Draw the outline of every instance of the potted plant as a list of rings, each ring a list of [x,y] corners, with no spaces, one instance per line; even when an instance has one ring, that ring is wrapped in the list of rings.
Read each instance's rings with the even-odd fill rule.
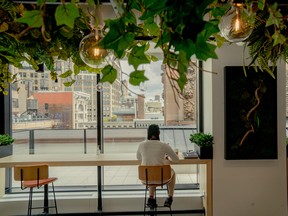
[[[0,158],[5,157],[13,154],[12,153],[13,148],[11,144],[15,141],[15,139],[9,135],[7,134],[3,134],[1,135],[0,136]]]
[[[213,157],[213,150],[212,146],[213,142],[213,137],[211,134],[201,133],[203,132],[199,132],[190,135],[190,140],[193,144],[194,142],[194,149],[197,153],[200,159],[212,159]]]

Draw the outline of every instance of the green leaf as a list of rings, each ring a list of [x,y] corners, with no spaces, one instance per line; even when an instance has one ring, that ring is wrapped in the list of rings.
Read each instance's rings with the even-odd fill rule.
[[[76,6],[75,4],[67,4],[63,5],[58,5],[56,9],[55,16],[57,26],[59,26],[63,24],[66,25],[72,29],[74,28],[74,22],[77,17],[79,17],[79,10]]]
[[[140,20],[147,20],[147,18],[154,18],[155,16],[155,15],[159,14],[165,10],[166,8],[167,10],[167,1],[169,0],[160,0],[162,1],[156,0],[144,0],[141,2],[144,9],[143,13],[142,11],[142,16],[139,17]]]
[[[76,76],[80,73],[80,69],[75,63],[73,69],[74,67],[74,75]]]
[[[126,33],[120,38],[118,46],[118,49],[122,50],[126,50],[134,40],[134,34],[130,32]]]
[[[130,74],[129,83],[135,86],[139,86],[141,82],[146,82],[144,81],[150,80],[144,75],[145,71],[143,70],[136,70]]]
[[[161,33],[163,34],[161,35],[160,36],[160,37],[156,44],[155,48],[160,47],[162,47],[162,45],[168,43],[170,41],[171,37],[172,36],[168,33],[170,32],[165,31]]]
[[[279,44],[284,44],[285,40],[286,42],[286,37],[282,34],[279,33],[281,32],[275,32],[272,36],[273,40],[274,38],[273,46],[275,46]]]
[[[101,71],[103,68],[98,67],[100,68],[94,68],[90,67],[87,65],[86,65],[84,70],[86,70],[91,73],[101,73]]]
[[[135,1],[131,1],[130,6],[131,9],[133,9],[133,8],[139,11],[141,11],[141,7],[140,3]]]
[[[200,33],[202,36],[204,40],[208,40],[211,36],[212,35],[215,33],[218,33],[220,31],[218,26],[219,22],[215,20],[211,20],[211,21],[206,23],[205,26],[204,30]]]
[[[186,78],[187,71],[189,64],[189,59],[186,58],[186,52],[183,50],[179,52],[178,59],[178,68],[179,76],[177,80],[177,83],[181,91],[183,91],[184,87],[187,82],[187,76]]]
[[[72,81],[63,82],[63,83],[65,87],[69,87],[73,85],[74,84],[76,80],[72,80]]]
[[[9,25],[5,22],[3,22],[0,26],[0,33],[3,32],[7,31],[9,29]]]
[[[195,54],[196,50],[195,43],[194,45],[193,41],[188,39],[188,40],[181,42],[181,44],[179,46],[179,51],[185,51],[186,55],[186,58],[187,60],[191,58],[191,56]]]
[[[66,78],[72,75],[73,74],[72,70],[67,70],[67,71],[60,75],[59,76],[59,77],[64,78]]]
[[[152,18],[156,15],[151,11],[149,10],[145,10],[143,14],[141,14],[143,15],[138,18],[141,20],[147,20],[148,18]]]
[[[41,26],[42,24],[42,20],[41,11],[39,10],[33,10],[29,11],[25,11],[23,15],[24,16],[16,20],[19,22],[28,24],[30,27],[34,27],[37,28]]]
[[[219,49],[222,45],[223,47],[223,45],[226,41],[226,39],[218,34],[216,34],[214,35],[217,46]]]
[[[109,31],[104,38],[100,41],[99,45],[106,49],[109,49],[114,50],[116,57],[121,58],[126,50],[134,39],[134,34],[125,32],[125,25],[123,21],[123,19],[119,18],[118,19],[112,20],[106,20],[105,23],[106,25],[109,29]],[[133,39],[132,37],[133,34]]]
[[[94,0],[86,0],[88,4],[88,6],[92,6],[96,4],[95,3]]]
[[[217,55],[215,51],[216,47],[216,45],[210,43],[205,41],[199,34],[197,38],[196,49],[196,55],[197,59],[205,61],[210,58],[214,58],[217,59]]]
[[[131,52],[128,57],[128,63],[131,65],[133,65],[134,69],[137,69],[140,64],[146,64],[150,63],[149,59],[146,56],[144,52],[145,52],[145,49],[146,45],[142,45],[144,46],[137,46],[133,47],[132,51]]]
[[[275,2],[269,9],[269,17],[267,21],[266,22],[266,27],[270,26],[271,25],[275,25],[279,28],[280,25],[282,21],[282,17],[283,17],[279,9],[278,8],[278,4]]]
[[[181,74],[177,80],[177,83],[181,91],[183,91],[185,86],[187,82],[187,78],[185,74]]]
[[[100,82],[109,82],[111,84],[116,80],[117,76],[117,70],[110,65],[106,65],[108,66],[105,66],[102,70],[103,77],[101,78]]]
[[[273,25],[274,23],[274,19],[273,14],[270,14],[268,19],[267,19],[265,27],[266,26],[267,27]]]
[[[279,12],[281,11],[277,11],[275,15],[274,22],[277,27],[280,28],[281,23],[282,21],[282,17],[283,17],[281,13]]]
[[[129,12],[125,14],[123,22],[124,21],[126,23],[137,25],[137,20],[134,13],[130,12]]]
[[[258,9],[263,10],[264,10],[265,4],[265,0],[258,0]]]
[[[154,18],[150,17],[144,22],[145,26],[144,27],[148,30],[151,35],[155,36],[159,34],[160,33],[160,29],[158,25],[155,23]]]
[[[215,17],[222,17],[227,12],[230,7],[230,6],[229,4],[225,4],[222,6],[221,4],[221,7],[213,7],[212,10],[212,16]]]
[[[156,12],[156,14],[160,12],[161,11],[165,10],[166,7],[167,9],[167,1],[169,0],[160,0],[162,1],[156,0],[143,0],[143,6],[149,10],[153,11],[154,15]]]

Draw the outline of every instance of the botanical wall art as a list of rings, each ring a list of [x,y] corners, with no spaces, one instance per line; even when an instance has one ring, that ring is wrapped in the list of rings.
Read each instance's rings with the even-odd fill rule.
[[[247,76],[245,74],[243,66],[227,66],[225,69],[225,159],[231,160],[234,159],[277,159],[277,92],[276,79],[271,76],[267,73],[257,71],[252,67],[246,67]],[[276,70],[275,68],[274,74],[276,74]]]

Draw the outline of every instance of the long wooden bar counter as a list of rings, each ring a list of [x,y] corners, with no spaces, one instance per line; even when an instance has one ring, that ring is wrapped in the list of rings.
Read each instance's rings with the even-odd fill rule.
[[[105,166],[124,166],[139,165],[140,162],[136,159],[136,154],[130,153],[112,154],[108,154],[103,154],[98,155],[90,154],[45,154],[23,155],[13,155],[6,157],[0,159],[0,168],[10,168],[16,165],[44,164],[48,164],[50,166],[94,166],[98,167]],[[205,166],[204,171],[205,178],[200,182],[200,190],[205,193],[204,200],[205,216],[212,216],[212,160],[194,159],[183,159],[180,154],[180,161],[172,165],[188,165],[197,164]]]

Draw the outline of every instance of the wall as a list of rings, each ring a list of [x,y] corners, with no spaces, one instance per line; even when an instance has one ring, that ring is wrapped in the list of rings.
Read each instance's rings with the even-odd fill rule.
[[[204,113],[204,129],[213,133],[215,139],[213,167],[213,216],[273,216],[287,216],[286,171],[285,138],[285,66],[284,62],[278,64],[278,76],[277,80],[278,84],[277,90],[278,108],[278,160],[225,160],[224,157],[224,72],[224,66],[241,66],[243,61],[243,48],[235,45],[227,45],[218,50],[218,60],[212,60],[204,63],[204,68],[218,73],[217,74],[205,73],[204,80],[204,89],[205,87],[204,96],[205,106],[210,103],[212,108],[212,113]],[[203,108],[209,112],[209,108]],[[249,62],[245,59],[248,64]]]

